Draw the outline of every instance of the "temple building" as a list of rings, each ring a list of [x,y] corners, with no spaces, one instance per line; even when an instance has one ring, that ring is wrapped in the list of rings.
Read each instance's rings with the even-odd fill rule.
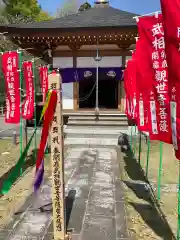
[[[30,47],[30,51],[33,55],[42,57],[48,64],[52,64],[53,68],[58,68],[62,76],[63,84],[63,109],[68,111],[87,110],[98,108],[105,110],[123,111],[124,107],[124,91],[122,71],[127,59],[131,58],[131,51],[135,45],[135,37],[137,37],[137,29],[136,22],[133,18],[135,14],[119,10],[110,6],[109,1],[105,0],[97,0],[92,8],[78,13],[47,21],[27,24],[13,24],[0,26],[0,32],[7,32],[8,37],[22,48],[26,49]]]

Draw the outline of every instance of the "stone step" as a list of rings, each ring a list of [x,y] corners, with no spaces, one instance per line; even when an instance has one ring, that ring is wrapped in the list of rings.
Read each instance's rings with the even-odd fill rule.
[[[120,133],[97,133],[97,130],[96,133],[82,133],[84,132],[78,133],[67,133],[65,134],[66,138],[75,138],[73,139],[82,138],[96,138],[109,139],[114,138],[118,139],[118,138],[120,135]]]
[[[98,121],[127,121],[127,117],[125,116],[114,116],[116,117],[108,116],[99,116]],[[91,120],[96,120],[96,116],[71,116],[67,119],[70,120],[76,120],[80,121]]]
[[[115,135],[120,134],[120,133],[126,131],[126,130],[123,131],[123,130],[108,128],[110,129],[103,129],[99,128],[98,133],[96,129],[97,128],[89,128],[82,126],[83,127],[79,126],[76,127],[72,126],[72,128],[68,125],[66,129],[64,129],[64,133],[69,134],[67,133],[78,134],[82,134],[80,133],[87,134],[98,134],[102,135],[107,134],[111,134]]]
[[[65,138],[65,142],[64,140],[65,145],[83,145],[87,146],[85,145],[95,146],[99,145],[100,146],[117,146],[117,139],[115,138],[101,139],[103,138],[77,138],[76,140],[73,138]]]
[[[86,125],[78,124],[79,125],[73,124],[67,124],[65,132],[67,129],[76,130],[80,131],[79,132],[79,133],[87,130],[92,131],[113,131],[111,132],[115,131],[124,132],[124,133],[128,131],[128,126],[114,125],[88,125],[84,124]],[[71,130],[67,130],[69,131]]]
[[[95,111],[77,111],[73,112],[63,112],[63,115],[72,116],[95,116]],[[99,116],[126,116],[126,114],[122,113],[121,113],[118,111],[100,111],[99,114]]]
[[[95,125],[96,126],[128,126],[128,122],[126,121],[103,121],[105,120],[100,121],[86,120],[81,121],[77,120],[68,120],[67,126],[68,125],[75,125],[79,126],[77,125],[93,126]]]
[[[82,129],[77,127],[77,128],[72,129],[68,127],[65,131],[65,135],[68,139],[68,137],[77,138],[109,138],[118,138],[121,133],[128,132],[122,130],[122,131],[118,129],[108,129],[110,130],[104,129],[99,129],[98,131],[95,129]]]

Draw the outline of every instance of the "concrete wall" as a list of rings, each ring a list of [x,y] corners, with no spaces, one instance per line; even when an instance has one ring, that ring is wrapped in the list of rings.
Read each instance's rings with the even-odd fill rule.
[[[120,56],[115,56],[113,57],[102,57],[101,61],[99,63],[99,67],[120,67],[122,64],[122,57]],[[77,67],[96,67],[96,62],[93,57],[78,57],[77,60]]]

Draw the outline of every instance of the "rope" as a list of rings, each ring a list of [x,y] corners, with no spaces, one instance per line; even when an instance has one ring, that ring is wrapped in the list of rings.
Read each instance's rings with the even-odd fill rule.
[[[79,97],[79,102],[82,102],[87,100],[92,94],[95,88],[96,84],[97,83],[95,83],[89,93],[84,96],[80,98]],[[73,99],[72,96],[71,96],[66,92],[62,91],[64,92],[62,92],[64,96],[68,97],[69,99]]]

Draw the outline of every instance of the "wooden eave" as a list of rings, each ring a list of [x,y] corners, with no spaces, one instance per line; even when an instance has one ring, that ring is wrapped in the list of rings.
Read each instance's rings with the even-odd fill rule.
[[[36,37],[57,37],[64,36],[62,37],[79,36],[91,36],[112,35],[120,35],[137,34],[137,26],[115,27],[106,27],[86,28],[81,28],[73,29],[75,28],[62,29],[58,28],[48,29],[50,28],[45,29],[41,29],[23,28],[12,27],[4,26],[0,26],[0,31],[1,33],[5,32],[8,36],[25,37],[29,36]]]
[[[39,48],[41,46],[50,46],[55,47],[61,45],[66,45],[73,49],[79,49],[82,45],[103,44],[116,44],[125,48],[134,43],[135,43],[135,37],[137,37],[137,28],[133,26],[134,27],[128,28],[107,28],[93,29],[77,31],[66,31],[62,33],[57,31],[50,32],[48,31],[44,32],[38,31],[40,32],[33,32],[31,35],[28,30],[22,32],[16,29],[16,32],[9,30],[7,34],[12,40],[14,42],[19,45],[25,45],[30,47],[34,45],[35,48]]]

